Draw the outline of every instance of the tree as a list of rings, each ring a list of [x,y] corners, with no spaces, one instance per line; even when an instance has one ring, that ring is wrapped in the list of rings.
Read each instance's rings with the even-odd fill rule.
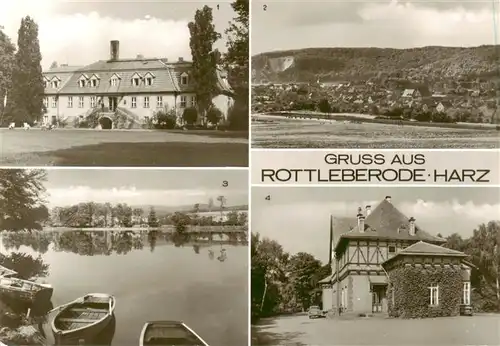
[[[238,112],[229,118],[233,128],[240,128],[246,123],[248,123],[248,97],[249,89],[248,85],[249,73],[249,0],[235,0],[231,5],[237,15],[230,24],[230,27],[224,32],[227,36],[227,52],[224,57],[224,64],[228,74],[229,83],[235,91],[237,108],[242,108],[242,112]]]
[[[185,109],[184,108],[183,114],[182,116],[185,123],[191,126],[195,124],[198,118],[198,111],[195,109],[197,108],[189,107]]]
[[[58,67],[58,65],[57,61],[53,61],[50,67],[50,69],[53,69]]]
[[[46,179],[46,172],[43,170],[29,169],[4,169],[0,171],[0,229],[16,231],[21,230],[42,230],[42,223],[49,219],[48,209],[44,204],[44,196],[45,190],[43,183]]]
[[[7,91],[11,88],[12,76],[15,60],[15,47],[8,36],[4,32],[0,30],[0,126],[4,124],[3,120],[4,108],[4,101],[7,96]]]
[[[155,210],[152,206],[150,209],[150,211],[148,217],[148,226],[151,227],[158,227],[159,225],[159,223],[156,214]]]
[[[318,110],[323,113],[331,113],[331,107],[329,102],[327,98],[326,100],[325,97],[323,100],[322,98],[318,104]]]
[[[213,22],[212,8],[206,5],[200,10],[198,9],[195,14],[194,21],[190,22],[188,26],[190,33],[190,44],[192,59],[192,67],[191,74],[193,83],[193,87],[196,91],[198,113],[204,120],[207,111],[212,104],[212,100],[218,91],[217,65],[220,53],[213,49],[213,45],[221,36],[215,29]]]
[[[221,110],[216,107],[212,105],[208,110],[207,115],[207,121],[212,124],[212,125],[217,126],[222,118],[223,118],[223,114]]]
[[[289,268],[290,274],[290,280],[293,286],[298,299],[301,303],[303,309],[308,309],[311,302],[311,292],[315,289],[317,282],[314,282],[315,275],[321,268],[321,262],[308,253],[300,252],[290,258],[290,264]]]
[[[140,226],[142,223],[142,217],[144,214],[144,210],[141,208],[134,208],[133,213],[134,218],[139,221]]]
[[[187,226],[191,224],[191,220],[189,216],[183,213],[179,212],[175,212],[171,217],[171,219],[175,227],[176,232],[181,234],[185,232],[187,228]]]
[[[220,208],[220,215],[221,213],[220,219],[222,223],[223,217],[223,213],[226,203],[226,197],[222,195],[221,195],[217,197],[217,201],[219,202]]]
[[[43,102],[44,94],[44,82],[42,72],[41,61],[42,57],[40,51],[38,36],[38,26],[31,17],[28,16],[22,19],[20,28],[18,32],[18,50],[15,56],[15,63],[12,75],[12,84],[7,101],[7,114],[10,119],[17,122],[27,122],[31,123],[41,117],[44,112],[44,106]]]

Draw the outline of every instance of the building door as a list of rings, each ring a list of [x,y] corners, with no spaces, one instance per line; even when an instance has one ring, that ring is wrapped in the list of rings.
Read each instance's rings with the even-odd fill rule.
[[[110,111],[115,111],[117,107],[117,97],[109,97],[109,107]]]
[[[372,311],[373,313],[377,313],[384,312],[386,309],[387,304],[386,303],[386,285],[373,285],[372,288]]]

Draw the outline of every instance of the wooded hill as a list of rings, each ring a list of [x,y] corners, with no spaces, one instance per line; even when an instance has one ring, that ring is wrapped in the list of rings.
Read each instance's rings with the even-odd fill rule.
[[[477,47],[466,48],[458,47],[445,47],[431,46],[419,48],[404,49],[382,48],[311,48],[296,50],[269,52],[263,53],[252,57],[252,77],[254,83],[275,82],[313,82],[319,78],[321,82],[355,80],[367,80],[373,78],[409,78],[417,80],[424,80],[462,79],[469,80],[479,78],[489,80],[500,78],[500,45],[484,45]]]

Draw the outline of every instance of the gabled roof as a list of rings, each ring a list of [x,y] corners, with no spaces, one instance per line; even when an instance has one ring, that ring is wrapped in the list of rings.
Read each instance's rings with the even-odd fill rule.
[[[142,75],[137,72],[134,72],[131,77],[132,78],[130,79],[135,78],[139,77],[137,78],[142,78]]]
[[[78,78],[78,80],[81,80],[83,76],[83,79],[87,79],[85,80],[89,79],[88,75],[84,74],[80,74]]]
[[[56,75],[55,75],[49,80],[52,81],[54,80],[61,81],[61,78]]]
[[[415,225],[415,235],[410,235],[409,230],[410,219],[402,213],[388,200],[384,199],[366,218],[364,223],[365,227],[364,231],[360,231],[357,225],[357,219],[355,228],[352,231],[342,234],[339,241],[336,245],[337,249],[342,239],[374,239],[397,240],[422,240],[437,243],[445,243],[444,239],[433,236],[422,229],[417,225]]]
[[[155,78],[155,75],[151,72],[149,71],[145,73],[144,77],[148,76],[152,76],[150,77]]]
[[[101,79],[100,78],[98,75],[94,73],[94,75],[93,73],[89,79],[93,79],[93,78],[97,79]]]
[[[121,76],[117,73],[113,73],[110,78],[110,79],[114,77],[119,78],[117,79],[121,79]]]
[[[437,245],[428,243],[423,241],[420,241],[411,245],[400,251],[394,256],[385,261],[383,264],[393,261],[395,258],[399,258],[403,256],[415,256],[438,257],[454,257],[465,258],[468,256],[464,253],[459,251],[446,248],[442,246]]]

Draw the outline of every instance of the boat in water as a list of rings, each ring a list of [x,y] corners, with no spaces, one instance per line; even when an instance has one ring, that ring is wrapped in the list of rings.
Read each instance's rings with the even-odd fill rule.
[[[145,323],[140,336],[140,346],[160,345],[163,346],[176,346],[180,345],[195,346],[210,346],[203,339],[184,323],[179,321],[153,321]]]
[[[53,293],[53,287],[49,284],[43,284],[8,276],[9,277],[2,276],[0,279],[0,295],[1,295],[10,299],[32,304],[38,301],[50,301]]]
[[[92,293],[84,296],[63,306],[52,320],[51,326],[56,345],[76,345],[91,342],[109,324],[112,319],[116,303],[116,299],[112,295],[101,293]]]
[[[16,276],[17,274],[17,272],[13,270],[12,270],[0,265],[0,277],[9,277]]]

